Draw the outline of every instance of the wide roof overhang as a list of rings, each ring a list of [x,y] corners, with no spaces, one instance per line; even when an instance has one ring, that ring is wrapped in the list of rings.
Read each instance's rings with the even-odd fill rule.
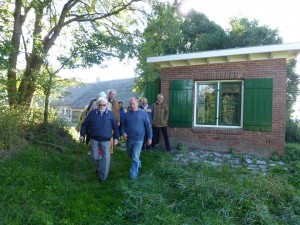
[[[188,66],[210,64],[224,63],[235,62],[247,61],[260,60],[268,60],[273,59],[284,58],[288,61],[292,59],[297,57],[300,52],[300,43],[290,43],[288,44],[270,45],[249,47],[243,48],[238,48],[219,50],[206,51],[180,54],[151,57],[147,57],[147,63],[154,64],[157,69],[168,68],[173,67]]]

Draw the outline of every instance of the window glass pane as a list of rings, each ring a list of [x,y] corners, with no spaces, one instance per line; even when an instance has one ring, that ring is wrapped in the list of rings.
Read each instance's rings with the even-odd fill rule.
[[[241,96],[241,83],[221,83],[220,98],[220,125],[240,125],[240,121],[241,103],[240,104]]]
[[[216,124],[216,96],[217,86],[216,82],[211,84],[199,84],[198,87],[198,94],[197,115],[197,124],[208,124],[208,125],[212,124]]]

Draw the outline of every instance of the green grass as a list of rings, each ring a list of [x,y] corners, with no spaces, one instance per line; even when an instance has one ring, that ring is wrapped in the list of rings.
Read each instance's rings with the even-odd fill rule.
[[[91,157],[87,155],[88,147],[74,142],[68,142],[65,147],[66,151],[61,153],[48,147],[31,145],[29,149],[17,152],[11,157],[0,162],[0,194],[1,198],[0,211],[0,224],[14,225],[21,224],[135,224],[258,224],[300,224],[300,209],[299,164],[299,145],[287,145],[287,150],[286,162],[290,171],[276,169],[267,175],[250,173],[243,169],[235,170],[228,166],[212,168],[201,163],[188,165],[173,164],[170,155],[163,151],[142,153],[142,159],[143,167],[137,180],[133,181],[129,179],[130,161],[125,151],[115,150],[112,158],[110,174],[106,183],[102,184],[98,183]]]

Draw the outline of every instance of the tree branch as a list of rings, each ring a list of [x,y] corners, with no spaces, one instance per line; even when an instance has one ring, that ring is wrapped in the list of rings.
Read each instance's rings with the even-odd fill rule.
[[[58,24],[51,29],[45,37],[43,41],[45,54],[46,53],[47,53],[52,45],[54,44],[54,42],[59,35],[60,32],[62,28],[74,22],[80,22],[78,23],[87,22],[91,22],[96,21],[107,18],[111,16],[119,14],[120,12],[124,10],[129,6],[136,2],[142,1],[140,0],[132,0],[127,3],[116,9],[117,6],[115,7],[109,12],[105,14],[99,14],[101,13],[78,15],[68,15],[69,11],[79,2],[81,1],[77,0],[70,0],[69,2],[65,4],[62,10],[60,18]],[[75,17],[66,21],[65,22],[66,17],[74,16]],[[102,16],[94,17],[94,16],[95,15],[100,15]],[[94,18],[91,18],[92,14],[93,16]]]

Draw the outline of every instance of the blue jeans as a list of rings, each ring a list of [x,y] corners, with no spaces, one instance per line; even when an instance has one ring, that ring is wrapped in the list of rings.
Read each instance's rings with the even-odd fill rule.
[[[107,178],[109,172],[110,166],[110,161],[111,157],[110,150],[110,141],[99,142],[99,141],[92,139],[90,139],[92,155],[93,160],[97,170],[98,170],[99,179],[104,182]],[[99,151],[99,147],[103,148],[102,149],[102,157],[100,157]]]
[[[141,166],[140,155],[143,144],[143,140],[141,141],[131,141],[127,140],[126,142],[126,146],[129,158],[133,161],[132,162],[130,170],[130,178],[133,179],[137,178],[139,170],[139,169]]]

